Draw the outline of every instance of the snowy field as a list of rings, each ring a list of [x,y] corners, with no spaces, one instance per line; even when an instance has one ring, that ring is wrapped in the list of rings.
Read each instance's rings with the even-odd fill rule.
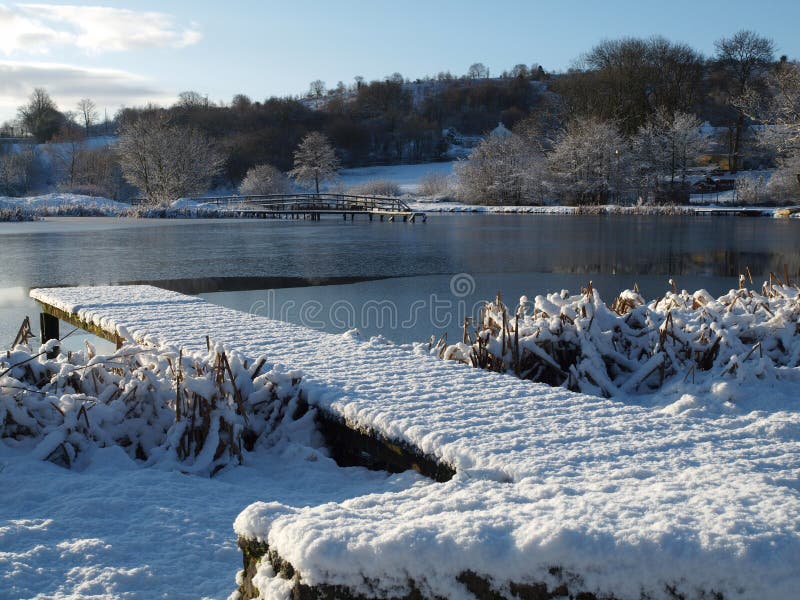
[[[386,180],[396,183],[403,193],[416,194],[421,181],[428,175],[441,175],[448,176],[452,175],[454,162],[435,162],[418,164],[368,167],[349,169],[344,169],[339,172],[340,178],[338,182],[348,188],[355,187],[374,180]]]
[[[378,340],[362,341],[355,335],[330,335],[213,306],[201,300],[147,287],[38,289],[33,295],[128,337],[157,346],[178,344],[189,350],[203,350],[206,336],[247,356],[267,355],[303,371],[303,387],[311,405],[414,447],[459,471],[454,479],[445,484],[421,485],[405,480],[395,488],[363,496],[357,490],[348,501],[297,507],[306,500],[283,502],[280,490],[260,490],[235,470],[203,485],[210,495],[213,486],[247,480],[248,493],[230,492],[240,506],[259,498],[235,520],[239,534],[262,540],[298,569],[308,584],[339,584],[364,593],[402,594],[411,580],[428,596],[470,598],[458,577],[467,568],[489,578],[496,590],[508,596],[509,582],[560,584],[621,598],[675,598],[668,589],[691,599],[722,593],[727,598],[794,598],[800,582],[796,566],[800,557],[800,497],[798,491],[800,420],[796,397],[796,366],[777,377],[754,359],[752,368],[739,367],[729,381],[706,388],[689,384],[657,403],[581,395],[416,354]],[[36,568],[38,546],[33,532],[60,510],[51,504],[28,516],[13,517],[9,527],[23,528],[10,561],[15,578]],[[185,536],[200,545],[188,544],[190,560],[204,549],[205,539],[192,535],[195,501],[188,502],[189,512],[174,513],[180,500],[163,509],[168,494],[155,501],[158,523],[186,522]],[[104,567],[89,568],[93,573],[116,568],[112,544],[100,533],[80,534],[76,526],[62,537],[84,544]],[[48,465],[11,472],[10,488],[45,499],[36,484],[55,468]],[[286,598],[288,584],[264,564],[255,580],[267,598]],[[158,589],[166,565],[156,552],[125,564],[128,569],[151,564],[153,589]],[[163,477],[163,484],[186,475],[138,473],[136,478]],[[91,466],[83,473],[62,472],[63,478],[100,475]],[[230,539],[209,545],[225,557]],[[296,499],[296,486],[287,495]]]
[[[392,476],[359,468],[342,469],[318,450],[287,441],[277,448],[247,455],[245,464],[210,478],[137,465],[118,447],[96,449],[84,471],[69,470],[32,457],[29,451],[14,449],[0,441],[0,599],[118,599],[225,599],[236,588],[234,577],[242,562],[231,525],[240,511],[250,503],[267,498],[292,507],[313,506],[368,494],[403,489],[417,480],[411,475]]]

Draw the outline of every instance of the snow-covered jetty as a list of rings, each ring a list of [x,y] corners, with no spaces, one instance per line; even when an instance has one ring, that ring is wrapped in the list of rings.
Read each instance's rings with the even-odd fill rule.
[[[209,339],[245,356],[263,356],[304,372],[303,386],[309,404],[328,420],[376,441],[441,482],[299,510],[264,500],[245,509],[234,524],[246,559],[240,581],[243,597],[286,598],[601,598],[635,599],[646,598],[796,598],[800,583],[800,413],[796,406],[705,414],[650,408],[578,394],[411,353],[404,349],[348,335],[328,334],[215,306],[202,300],[146,286],[37,289],[30,294],[51,311],[114,336],[156,346],[203,350]]]

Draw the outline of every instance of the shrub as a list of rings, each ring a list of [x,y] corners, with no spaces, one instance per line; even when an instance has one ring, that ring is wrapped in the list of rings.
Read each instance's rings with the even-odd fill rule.
[[[433,197],[448,197],[452,195],[453,191],[453,187],[451,177],[442,173],[430,173],[421,178],[417,193],[422,196]]]
[[[245,177],[239,187],[239,193],[243,195],[258,195],[281,194],[290,192],[290,184],[286,176],[274,166],[267,164],[261,164],[249,169]]]
[[[400,196],[402,192],[399,185],[395,182],[388,180],[371,180],[349,189],[349,193],[358,195],[379,196]]]

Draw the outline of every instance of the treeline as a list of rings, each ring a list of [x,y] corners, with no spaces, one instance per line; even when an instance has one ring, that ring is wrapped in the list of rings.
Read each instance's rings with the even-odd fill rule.
[[[743,31],[717,41],[715,55],[707,57],[687,45],[660,38],[607,40],[596,45],[565,73],[549,74],[540,66],[519,64],[495,78],[483,64],[475,62],[461,78],[445,73],[411,82],[396,73],[380,81],[367,82],[358,76],[349,87],[341,82],[331,89],[317,79],[304,98],[270,98],[259,102],[239,93],[228,103],[212,103],[199,92],[183,92],[173,106],[127,108],[116,114],[109,130],[119,135],[135,132],[140,121],[162,132],[150,139],[154,149],[166,130],[176,138],[191,139],[193,149],[207,143],[212,172],[193,175],[208,186],[238,186],[255,167],[272,174],[296,169],[295,150],[311,131],[323,134],[335,149],[337,162],[344,167],[438,160],[451,156],[452,143],[470,145],[501,124],[514,133],[485,140],[460,167],[461,188],[477,202],[523,202],[553,199],[578,203],[640,200],[674,201],[683,197],[687,168],[701,162],[732,170],[790,164],[794,150],[763,135],[774,131],[779,76],[797,67],[785,57],[776,60],[774,42],[753,32]],[[85,138],[109,129],[109,123],[100,124],[94,103],[85,99],[72,111],[60,111],[44,90],[36,90],[11,127],[27,131],[40,142],[51,141],[75,151],[54,150],[58,172],[51,183],[97,189],[113,197],[130,192],[132,183],[141,194],[150,195],[130,174],[132,167],[115,150],[95,148]],[[0,154],[0,186],[18,193],[33,176],[25,160]],[[158,195],[196,187],[183,184]],[[700,132],[702,122],[712,125]]]
[[[632,38],[602,42],[581,58],[577,67],[554,79],[550,86],[557,102],[536,108],[508,134],[488,136],[457,169],[459,197],[463,201],[488,204],[558,203],[577,204],[688,202],[690,194],[688,168],[708,164],[734,173],[740,168],[778,167],[771,177],[736,181],[737,200],[744,203],[796,200],[800,193],[800,68],[784,56],[776,61],[773,41],[747,30],[715,42],[716,54],[708,59],[689,47],[660,38],[640,39]]]

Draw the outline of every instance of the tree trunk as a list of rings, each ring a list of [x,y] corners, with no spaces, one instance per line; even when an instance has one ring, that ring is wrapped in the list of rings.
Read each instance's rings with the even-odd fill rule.
[[[732,162],[729,166],[730,173],[736,173],[738,169],[738,165],[744,124],[744,114],[739,111],[735,127],[732,148]]]

